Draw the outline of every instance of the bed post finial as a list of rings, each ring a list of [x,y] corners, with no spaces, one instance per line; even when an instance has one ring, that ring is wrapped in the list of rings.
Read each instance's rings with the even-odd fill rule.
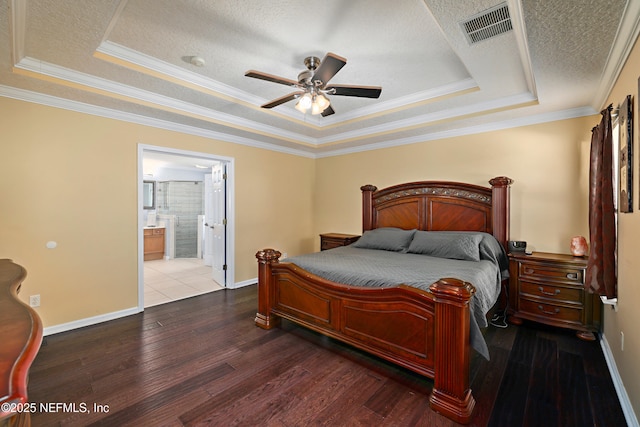
[[[362,216],[363,214],[362,228],[363,232],[373,229],[373,199],[372,195],[377,189],[377,187],[372,185],[365,185],[360,188],[362,192]]]
[[[466,424],[470,422],[475,405],[475,400],[471,392],[469,367],[470,359],[470,313],[469,302],[476,289],[469,283],[453,278],[443,278],[431,285],[430,290],[435,298],[435,306],[434,335],[435,343],[434,366],[434,386],[429,400],[431,408],[461,424]]]
[[[509,234],[510,224],[509,220],[510,216],[510,186],[514,181],[506,176],[494,177],[489,182],[492,187],[492,223],[493,234],[496,238],[503,246],[507,251],[507,243],[509,239]]]
[[[258,261],[258,311],[255,318],[256,325],[264,329],[270,329],[278,325],[280,319],[271,315],[271,308],[273,307],[275,290],[273,284],[274,279],[271,270],[273,264],[279,263],[280,252],[276,250],[268,248],[257,252],[256,257]]]

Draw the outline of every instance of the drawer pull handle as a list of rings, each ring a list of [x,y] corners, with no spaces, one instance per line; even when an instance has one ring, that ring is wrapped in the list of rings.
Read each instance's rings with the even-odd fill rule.
[[[566,276],[568,279],[577,280],[578,278],[578,274],[576,273],[567,273]]]
[[[553,312],[549,311],[546,311],[542,305],[538,305],[538,309],[544,313],[546,314],[553,315],[557,314],[561,311],[560,310],[559,308],[555,308]]]
[[[524,271],[525,274],[533,274],[535,270],[530,268],[525,268]]]
[[[555,290],[553,293],[544,291],[544,289],[541,285],[538,289],[542,294],[550,296],[555,296],[559,294],[560,294],[561,291],[559,289],[555,289]]]

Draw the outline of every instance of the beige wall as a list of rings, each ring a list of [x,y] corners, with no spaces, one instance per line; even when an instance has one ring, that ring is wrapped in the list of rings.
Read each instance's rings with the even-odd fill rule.
[[[315,223],[316,233],[337,232],[361,233],[361,209],[360,186],[371,183],[379,188],[404,182],[420,180],[449,180],[473,183],[486,186],[492,177],[505,175],[515,180],[511,192],[511,239],[526,240],[532,250],[568,253],[570,238],[575,235],[588,235],[587,179],[584,174],[583,152],[588,150],[591,129],[597,122],[597,117],[586,117],[403,146],[342,156],[319,159],[317,163],[316,219]]]
[[[137,143],[169,147],[235,158],[235,283],[257,277],[255,251],[268,246],[283,248],[291,252],[303,252],[311,249],[304,236],[312,236],[312,199],[310,189],[314,186],[315,168],[313,159],[242,146],[8,99],[0,97],[0,127],[2,134],[0,145],[0,258],[11,258],[29,271],[20,296],[24,301],[32,294],[41,294],[41,307],[37,310],[47,327],[137,307],[138,278]],[[45,243],[52,240],[58,243],[57,249],[46,249]]]
[[[617,312],[609,308],[605,308],[605,320],[604,334],[613,353],[618,370],[621,376],[637,417],[640,418],[640,354],[640,333],[637,328],[640,323],[640,310],[636,306],[640,298],[640,264],[639,260],[640,236],[640,214],[639,179],[640,171],[639,164],[640,154],[638,140],[640,136],[638,123],[640,120],[638,102],[638,79],[640,75],[640,46],[637,42],[606,103],[612,103],[615,107],[624,100],[627,95],[634,95],[634,127],[633,150],[635,158],[633,160],[634,186],[633,193],[634,213],[619,214],[618,219],[618,308]],[[621,350],[621,332],[624,332],[624,350]]]

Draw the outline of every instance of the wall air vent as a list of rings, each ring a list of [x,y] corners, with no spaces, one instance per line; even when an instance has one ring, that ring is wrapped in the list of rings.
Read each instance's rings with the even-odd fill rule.
[[[512,30],[512,24],[507,3],[503,3],[490,9],[484,11],[460,23],[461,26],[469,43],[472,44],[485,40]]]

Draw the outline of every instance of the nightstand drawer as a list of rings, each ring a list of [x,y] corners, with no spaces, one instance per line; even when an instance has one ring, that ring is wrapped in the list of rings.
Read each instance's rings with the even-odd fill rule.
[[[564,301],[578,303],[582,302],[583,289],[579,288],[575,288],[558,286],[551,284],[538,284],[525,281],[520,281],[520,295],[530,295],[555,301]]]
[[[572,284],[582,287],[583,281],[583,269],[571,268],[564,266],[556,266],[533,263],[521,263],[519,275],[522,279],[528,278],[542,280],[549,282]]]
[[[324,234],[320,234],[321,242],[320,250],[326,250],[338,247],[350,245],[359,239],[360,235],[356,235],[337,233],[326,233]]]
[[[582,308],[571,308],[552,304],[548,304],[522,298],[520,301],[520,311],[525,314],[528,313],[541,318],[547,321],[559,321],[577,323],[581,323],[582,319]]]
[[[345,246],[344,242],[340,241],[330,240],[322,240],[321,243],[321,250],[326,250],[338,247]]]

